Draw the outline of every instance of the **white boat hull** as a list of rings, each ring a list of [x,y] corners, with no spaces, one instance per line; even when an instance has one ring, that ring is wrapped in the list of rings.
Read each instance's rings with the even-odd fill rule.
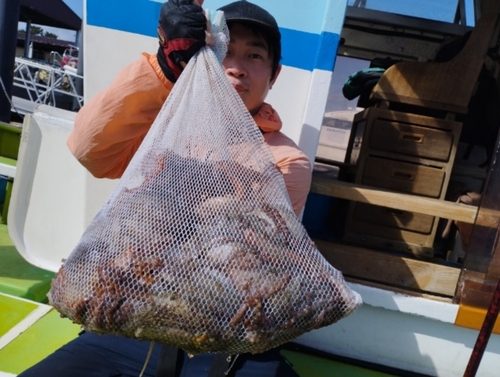
[[[312,331],[302,336],[297,342],[303,345],[341,356],[356,359],[431,376],[448,377],[462,376],[467,366],[479,332],[453,325],[459,306],[428,299],[412,297],[353,283],[352,288],[361,293],[365,304],[348,317],[328,327]],[[500,365],[500,335],[492,334],[484,353],[476,377],[498,377]]]

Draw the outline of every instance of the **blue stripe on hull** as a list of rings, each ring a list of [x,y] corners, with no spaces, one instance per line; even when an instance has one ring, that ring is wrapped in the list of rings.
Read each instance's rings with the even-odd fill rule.
[[[90,25],[138,34],[152,37],[156,37],[157,18],[162,4],[154,1],[128,1],[125,5],[123,0],[87,0],[87,24]],[[296,30],[281,28],[283,41],[282,52],[282,64],[300,69],[311,71],[315,69],[326,70],[332,70],[339,42],[339,35],[327,32],[320,34],[307,33]],[[125,44],[115,48],[126,48]]]

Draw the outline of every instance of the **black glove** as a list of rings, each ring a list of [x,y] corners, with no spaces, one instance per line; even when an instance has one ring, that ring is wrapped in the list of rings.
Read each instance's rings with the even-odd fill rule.
[[[157,58],[160,66],[167,79],[175,83],[188,61],[199,49],[205,45],[205,33],[207,22],[201,6],[193,4],[193,0],[169,0],[161,7],[158,31],[159,43]]]

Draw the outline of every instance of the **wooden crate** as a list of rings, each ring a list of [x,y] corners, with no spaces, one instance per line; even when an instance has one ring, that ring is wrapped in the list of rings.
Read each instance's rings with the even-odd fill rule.
[[[355,115],[345,162],[355,166],[355,184],[425,197],[444,200],[451,173],[462,126],[461,122],[416,114],[406,113],[380,108],[369,108]],[[439,221],[436,217],[360,203],[351,202],[345,230],[345,240],[365,245],[370,245],[385,249],[405,252],[424,257],[432,257],[434,241]]]

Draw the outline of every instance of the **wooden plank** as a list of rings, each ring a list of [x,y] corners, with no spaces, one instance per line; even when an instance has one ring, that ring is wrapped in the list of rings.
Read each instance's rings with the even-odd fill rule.
[[[358,284],[384,290],[388,290],[400,294],[415,297],[422,298],[447,303],[453,303],[454,299],[451,297],[445,297],[440,295],[432,294],[424,292],[417,292],[402,288],[398,288],[390,285],[368,281],[366,280],[349,277],[345,277],[346,281],[354,284]]]
[[[474,224],[495,229],[500,225],[500,218],[499,211],[494,209],[482,208],[481,207],[478,213],[476,223]]]
[[[454,296],[461,269],[409,258],[393,254],[325,241],[314,239],[315,244],[326,259],[347,277],[375,282],[413,291],[422,292],[449,297]]]
[[[311,192],[327,196],[376,205],[407,211],[425,214],[468,223],[475,223],[478,208],[475,206],[406,194],[398,193],[383,189],[360,185],[347,182],[318,177],[313,175],[311,188]],[[491,216],[500,216],[498,211]]]

